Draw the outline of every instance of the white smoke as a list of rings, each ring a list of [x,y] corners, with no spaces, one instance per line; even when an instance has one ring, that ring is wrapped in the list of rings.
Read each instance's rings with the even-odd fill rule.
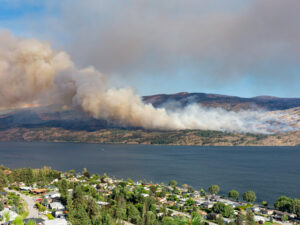
[[[58,52],[51,49],[49,44],[32,39],[27,39],[15,37],[6,32],[0,32],[0,108],[19,107],[30,104],[40,104],[44,105],[55,104],[62,104],[80,108],[94,117],[116,122],[120,125],[127,126],[142,127],[148,129],[205,129],[244,132],[267,133],[279,128],[285,131],[292,129],[289,125],[281,123],[277,114],[269,114],[265,112],[248,111],[232,112],[226,111],[222,109],[204,108],[197,105],[190,105],[183,109],[173,110],[168,110],[164,108],[155,108],[150,104],[144,104],[140,96],[135,93],[131,88],[126,88],[116,89],[107,87],[104,76],[92,67],[81,69],[77,69],[66,53],[62,51]]]

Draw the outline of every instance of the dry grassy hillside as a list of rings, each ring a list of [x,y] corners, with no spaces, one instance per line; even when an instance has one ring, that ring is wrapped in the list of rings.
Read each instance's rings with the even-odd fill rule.
[[[15,128],[1,131],[0,132],[0,141],[40,141],[63,142],[76,142],[99,143],[113,143],[136,144],[156,144],[179,145],[194,145],[233,146],[260,145],[263,146],[300,146],[300,131],[296,131],[280,134],[269,135],[255,134],[247,134],[231,133],[216,131],[190,130],[176,131],[154,131],[136,130],[114,129],[103,129],[95,131],[80,131],[68,130],[61,128]]]

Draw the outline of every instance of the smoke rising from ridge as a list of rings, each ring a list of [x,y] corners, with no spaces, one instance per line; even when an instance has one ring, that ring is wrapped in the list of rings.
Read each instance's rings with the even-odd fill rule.
[[[195,105],[190,105],[182,109],[172,110],[168,110],[164,108],[155,108],[150,104],[144,104],[140,96],[135,93],[132,88],[107,88],[105,76],[92,67],[81,69],[77,68],[65,52],[52,50],[49,44],[33,39],[26,39],[12,36],[9,32],[0,32],[0,108],[19,107],[30,104],[39,104],[43,105],[56,104],[68,105],[80,108],[94,117],[113,121],[123,126],[127,126],[142,127],[148,129],[205,129],[230,131],[263,133],[270,132],[276,128],[281,128],[282,131],[287,131],[293,129],[286,124],[282,124],[277,114],[270,115],[264,112],[245,111],[237,112],[229,112],[222,109],[208,109]],[[277,125],[270,125],[269,121],[277,122]]]

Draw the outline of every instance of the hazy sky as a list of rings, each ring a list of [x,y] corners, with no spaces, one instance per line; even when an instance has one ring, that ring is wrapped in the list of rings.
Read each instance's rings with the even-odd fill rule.
[[[17,35],[48,41],[57,49],[62,49],[69,53],[74,61],[82,67],[92,65],[109,77],[112,86],[132,86],[142,95],[161,93],[171,93],[183,91],[194,92],[206,92],[245,96],[270,95],[293,97],[300,97],[300,0],[228,0],[224,1],[214,0],[109,0],[50,0],[46,1],[24,0],[0,0],[0,28],[8,30]]]

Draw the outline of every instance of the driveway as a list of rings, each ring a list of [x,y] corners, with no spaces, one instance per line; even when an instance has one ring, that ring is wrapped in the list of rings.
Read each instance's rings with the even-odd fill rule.
[[[42,218],[46,220],[48,219],[47,217],[42,214],[41,215],[36,207],[35,209],[35,197],[28,196],[17,191],[13,190],[5,189],[5,191],[9,192],[13,192],[17,194],[26,202],[28,211],[29,213],[27,217],[28,218]]]

